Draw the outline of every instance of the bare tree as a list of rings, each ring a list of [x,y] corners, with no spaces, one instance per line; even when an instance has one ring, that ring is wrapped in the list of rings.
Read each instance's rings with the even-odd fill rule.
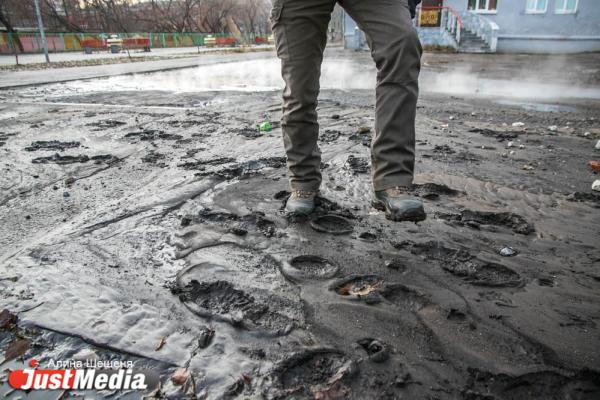
[[[194,23],[194,19],[198,13],[201,0],[150,0],[151,12],[144,11],[143,15],[149,15],[143,18],[145,22],[151,22],[159,31],[174,32],[181,32],[192,31],[198,25]]]
[[[42,0],[42,12],[49,31],[86,32],[96,31],[103,32],[210,32],[214,33],[227,32],[248,32],[261,33],[267,29],[269,0]],[[8,32],[14,33],[18,27],[29,28],[35,27],[35,15],[32,5],[32,0],[0,0],[0,21]]]
[[[18,12],[24,13],[22,5],[15,1],[4,0],[0,0],[0,22],[5,27],[7,31],[11,36],[19,51],[23,52],[24,50],[23,46],[17,34],[16,35],[16,30],[13,24],[13,15],[20,13]]]
[[[227,19],[231,15],[238,5],[237,1],[233,0],[203,0],[201,8],[201,22],[200,26],[204,27],[209,32],[219,33],[219,32],[228,32]]]
[[[268,19],[268,11],[270,6],[270,2],[263,0],[240,0],[238,14],[238,24],[247,32],[260,33],[264,33],[262,28],[264,24],[261,23]]]
[[[44,0],[42,11],[46,17],[45,20],[49,20],[70,32],[83,32],[83,29],[72,21],[70,17],[73,10],[80,6],[75,2],[67,0],[63,0],[60,2],[53,0]]]

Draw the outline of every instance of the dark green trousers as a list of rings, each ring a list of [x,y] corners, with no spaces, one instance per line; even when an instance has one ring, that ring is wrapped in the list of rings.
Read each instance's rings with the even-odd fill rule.
[[[408,0],[344,0],[338,2],[365,33],[377,71],[375,130],[371,151],[373,185],[376,191],[398,186],[406,186],[412,183],[414,170],[415,118],[421,55],[422,49],[410,15]],[[282,126],[284,143],[290,174],[290,185],[293,190],[317,190],[321,184],[320,161],[320,151],[317,144],[319,128],[316,111],[321,65],[327,38],[327,29],[336,0],[274,0],[271,18],[278,56],[281,60],[282,74],[284,81]]]

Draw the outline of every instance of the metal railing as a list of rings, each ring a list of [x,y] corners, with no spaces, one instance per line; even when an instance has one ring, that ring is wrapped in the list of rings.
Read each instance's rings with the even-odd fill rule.
[[[197,33],[193,32],[177,33],[148,32],[138,33],[59,33],[46,32],[46,39],[49,52],[56,52],[83,51],[86,43],[102,42],[114,35],[120,38],[148,39],[151,48],[206,46],[205,39],[210,36],[217,39],[211,42],[211,46],[215,41],[217,46],[239,46],[268,43],[269,39],[267,35],[248,33],[238,35],[221,33]],[[14,33],[0,32],[0,54],[27,53],[39,53],[43,52],[42,40],[38,32],[22,32]]]
[[[460,45],[461,39],[461,35],[463,28],[463,23],[460,14],[451,7],[447,6],[436,6],[426,7],[418,6],[416,12],[415,24],[418,27],[434,26],[435,27],[439,26],[441,30],[448,32],[451,35],[458,45]]]
[[[497,48],[499,27],[496,23],[485,17],[474,12],[467,11],[461,15],[464,22],[465,29],[473,33],[482,39],[488,45],[491,52],[496,52]]]

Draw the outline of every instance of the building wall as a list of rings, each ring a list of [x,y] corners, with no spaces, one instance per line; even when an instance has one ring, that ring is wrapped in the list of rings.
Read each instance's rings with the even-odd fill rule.
[[[328,39],[329,43],[338,43],[342,41],[343,37],[343,24],[344,22],[343,17],[343,13],[341,7],[337,4],[336,4],[332,13],[330,22],[328,30]]]
[[[525,13],[526,0],[499,0],[496,13],[485,13],[481,15],[497,23],[499,28],[498,52],[567,52],[600,51],[600,0],[579,0],[576,14],[555,14],[555,0],[548,0],[546,13],[534,14]],[[445,0],[444,4],[453,8],[460,13],[467,11],[468,0]]]
[[[416,28],[422,45],[425,46],[435,46],[446,47],[452,49],[457,49],[457,45],[456,42],[448,32],[442,30],[438,27],[419,27],[421,28]],[[369,49],[363,32],[358,29],[356,23],[346,14],[344,14],[344,47],[350,49]]]

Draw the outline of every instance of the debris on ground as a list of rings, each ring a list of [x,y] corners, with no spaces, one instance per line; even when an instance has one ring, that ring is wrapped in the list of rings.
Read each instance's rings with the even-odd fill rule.
[[[181,386],[183,385],[187,382],[190,377],[190,373],[187,369],[183,368],[179,368],[172,374],[171,378],[171,382],[175,385],[177,386]]]
[[[23,356],[29,349],[31,344],[30,340],[25,338],[20,339],[16,338],[8,345],[5,351],[4,358],[4,362]]]
[[[515,250],[511,247],[505,247],[500,250],[500,255],[504,257],[510,257],[515,255],[518,254],[516,250]]]
[[[259,130],[265,132],[270,132],[273,128],[271,122],[267,121],[263,122],[259,125]]]
[[[9,327],[16,325],[18,321],[18,316],[10,311],[6,309],[3,309],[0,313],[0,330],[7,330],[11,328]]]

